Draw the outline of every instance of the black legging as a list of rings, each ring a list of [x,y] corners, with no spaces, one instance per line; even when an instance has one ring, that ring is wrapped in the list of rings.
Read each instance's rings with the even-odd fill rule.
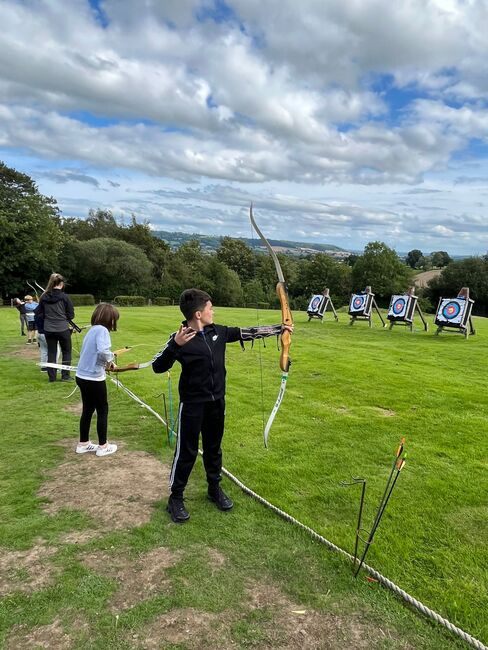
[[[88,442],[91,420],[96,409],[97,417],[97,427],[98,441],[99,445],[104,445],[107,441],[107,434],[108,414],[109,410],[107,396],[106,381],[97,381],[82,379],[76,376],[76,382],[80,389],[83,405],[82,414],[80,420],[80,442]]]
[[[62,352],[62,365],[71,365],[72,351],[71,333],[69,329],[61,332],[49,332],[45,330],[45,334],[48,351],[48,363],[56,363],[58,341]],[[53,368],[48,368],[48,373],[49,381],[55,381],[57,369]],[[62,370],[61,373],[62,378],[70,377],[70,372],[66,370]]]

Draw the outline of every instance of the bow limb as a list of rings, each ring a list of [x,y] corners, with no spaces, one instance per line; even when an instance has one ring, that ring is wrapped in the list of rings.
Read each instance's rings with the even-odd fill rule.
[[[133,370],[137,370],[142,369],[148,367],[152,365],[153,359],[143,363],[135,362],[130,363],[126,366],[121,367],[117,367],[112,370],[106,372],[118,373]]]
[[[277,412],[280,406],[285,392],[287,379],[288,379],[288,372],[283,372],[281,379],[281,383],[280,388],[277,399],[270,415],[267,423],[264,430],[264,444],[267,449],[268,446],[268,439],[270,430]]]
[[[280,302],[282,317],[282,324],[291,327],[293,324],[292,314],[289,305],[288,296],[284,277],[278,257],[254,220],[251,202],[249,215],[251,223],[254,228],[268,250],[273,260],[276,270],[278,278],[278,282],[276,286],[276,292]],[[291,332],[288,330],[284,330],[281,335],[281,348],[279,365],[282,372],[281,384],[277,399],[264,430],[264,443],[266,448],[270,429],[283,398],[291,362],[289,355],[291,343]]]

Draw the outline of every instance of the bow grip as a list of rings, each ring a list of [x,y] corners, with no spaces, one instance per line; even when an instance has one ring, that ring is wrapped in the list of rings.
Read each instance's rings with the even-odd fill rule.
[[[288,302],[288,298],[285,285],[283,282],[278,282],[276,286],[276,292],[280,301],[282,316],[282,324],[289,326],[293,325],[293,321]],[[284,372],[288,372],[291,362],[289,355],[289,351],[291,344],[291,334],[289,331],[285,330],[281,335],[280,369]]]

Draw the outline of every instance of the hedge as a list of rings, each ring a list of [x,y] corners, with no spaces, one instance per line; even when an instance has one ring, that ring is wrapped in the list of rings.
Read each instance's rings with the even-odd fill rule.
[[[95,304],[95,300],[93,294],[69,294],[69,298],[70,298],[74,306],[90,306]]]
[[[123,295],[114,297],[114,304],[121,306],[146,306],[146,298],[142,296],[136,296]]]
[[[172,304],[171,298],[167,297],[156,297],[152,300],[152,304],[158,306],[164,306]]]

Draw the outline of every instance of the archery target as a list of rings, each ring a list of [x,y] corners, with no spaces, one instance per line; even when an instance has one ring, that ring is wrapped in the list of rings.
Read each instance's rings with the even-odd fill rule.
[[[436,323],[443,325],[462,326],[467,304],[466,300],[454,299],[441,299],[436,316]]]
[[[361,296],[355,295],[352,301],[352,306],[354,310],[359,311],[363,309],[365,304],[365,296]]]
[[[392,295],[388,312],[387,317],[390,320],[408,320],[410,309],[409,311],[409,307],[411,300],[411,296],[407,295]]]
[[[312,313],[317,313],[319,310],[319,308],[323,299],[323,295],[314,295],[311,299],[307,309],[307,312]]]
[[[352,294],[349,307],[349,315],[363,315],[368,316],[369,314],[371,303],[370,298],[372,298],[372,294]]]

